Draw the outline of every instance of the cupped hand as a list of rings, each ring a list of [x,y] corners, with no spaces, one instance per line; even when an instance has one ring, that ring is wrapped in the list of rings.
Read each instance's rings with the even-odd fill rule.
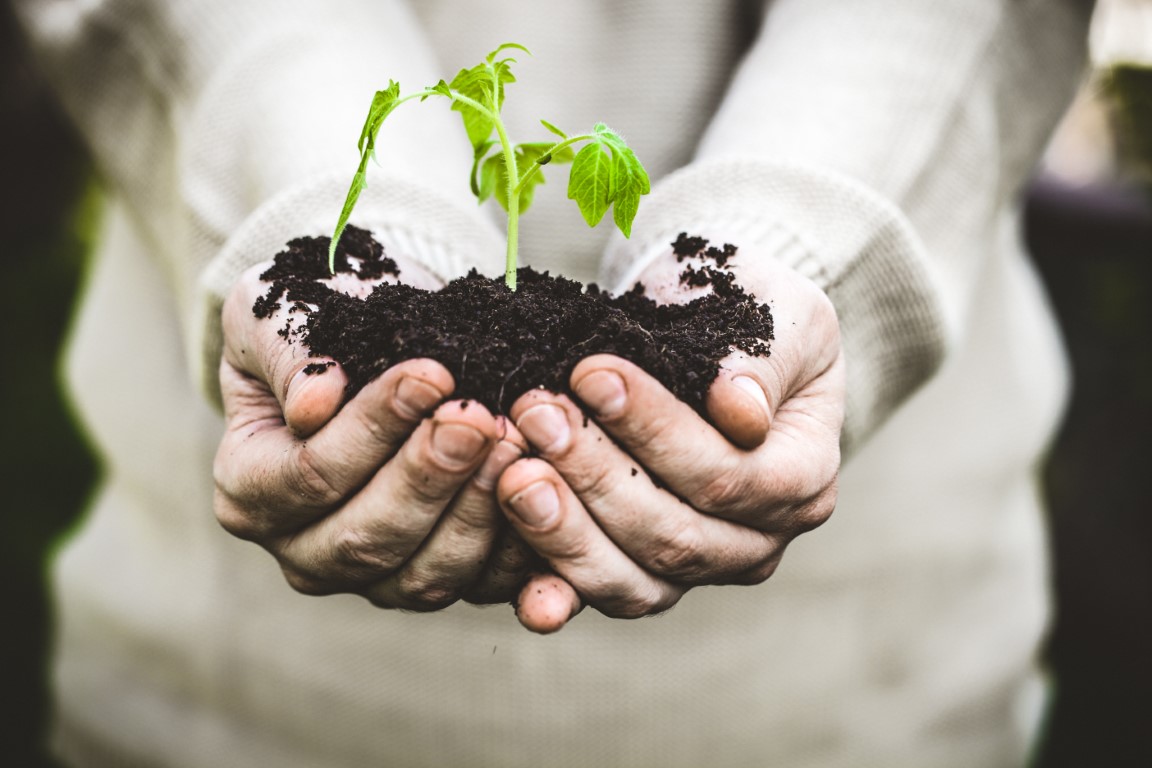
[[[336,364],[317,375],[303,372],[308,364],[332,362],[308,357],[306,348],[276,333],[300,318],[282,307],[272,319],[255,319],[250,307],[267,286],[258,280],[264,265],[245,272],[226,302],[223,315],[225,346],[220,375],[227,428],[214,461],[216,519],[233,535],[256,542],[274,555],[292,587],[305,594],[358,593],[380,607],[433,611],[464,597],[477,601],[509,601],[524,574],[515,572],[523,560],[522,545],[510,534],[493,496],[500,472],[523,454],[525,443],[514,425],[474,402],[448,400],[455,386],[450,372],[432,360],[413,360],[395,365],[344,403],[345,376]],[[342,290],[367,291],[368,284],[343,284]],[[406,277],[420,272],[406,268]]]
[[[772,307],[776,329],[770,357],[764,358],[734,354],[727,359],[707,398],[707,421],[634,364],[612,356],[593,356],[579,363],[570,379],[573,391],[592,419],[568,396],[532,391],[513,404],[510,414],[539,457],[517,461],[503,472],[497,494],[514,528],[550,565],[554,572],[531,579],[520,593],[518,615],[527,628],[540,632],[557,631],[586,603],[609,616],[630,618],[659,613],[672,607],[691,587],[709,584],[756,584],[773,574],[789,541],[827,520],[835,505],[845,393],[844,363],[835,312],[825,295],[812,283],[778,262],[742,253],[732,264],[740,284]],[[678,283],[680,267],[669,253],[641,277],[651,294],[667,301],[691,296]]]

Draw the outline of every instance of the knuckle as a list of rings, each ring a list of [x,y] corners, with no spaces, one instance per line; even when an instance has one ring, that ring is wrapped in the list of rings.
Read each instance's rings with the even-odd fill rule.
[[[650,559],[651,566],[657,573],[674,578],[690,578],[698,575],[707,565],[702,531],[699,526],[689,519],[665,532],[659,532]]]
[[[333,506],[341,500],[343,495],[334,481],[321,468],[321,464],[316,453],[305,444],[301,444],[295,451],[293,459],[293,471],[289,473],[287,483],[289,490],[303,502],[311,506],[324,507]]]
[[[402,559],[382,546],[360,528],[343,527],[335,535],[332,548],[337,562],[355,573],[362,573],[366,571],[370,573],[383,574],[389,573],[397,567]]]
[[[224,530],[231,535],[242,540],[255,541],[261,538],[262,530],[253,517],[246,513],[218,490],[215,495],[214,504],[214,513],[217,521]]]
[[[334,594],[339,591],[326,582],[318,578],[314,574],[310,574],[292,566],[282,565],[282,572],[286,582],[295,591],[306,596],[324,596]]]
[[[800,518],[801,530],[806,531],[812,530],[824,524],[830,517],[834,509],[834,504],[820,502],[808,506]]]
[[[650,586],[646,588],[640,586],[606,602],[599,610],[610,618],[631,619],[636,619],[660,613],[671,607],[655,587]]]
[[[782,552],[778,550],[762,562],[743,572],[733,579],[731,583],[738,585],[749,586],[757,585],[766,581],[774,574],[780,563]]]
[[[582,471],[566,473],[565,478],[570,488],[586,505],[590,505],[610,494],[614,488],[619,488],[619,483],[614,473],[615,468],[612,462],[600,461],[592,461],[588,466],[580,468]]]
[[[369,443],[393,450],[398,439],[396,423],[404,421],[398,413],[389,412],[389,417],[383,420],[375,411],[358,410],[353,412],[356,418],[357,425],[363,432]]]
[[[405,496],[410,507],[420,509],[442,508],[464,481],[458,478],[451,478],[445,473],[414,465],[411,472],[407,472],[404,484]]]
[[[835,508],[837,496],[836,489],[834,486],[821,492],[814,498],[798,506],[793,516],[793,525],[797,534],[812,530],[824,524],[831,516]]]
[[[547,539],[535,542],[541,546],[541,551],[546,551],[548,559],[582,565],[592,561],[594,548],[593,544],[584,531],[571,534],[564,532],[555,532],[551,534],[543,534]]]
[[[674,418],[666,412],[644,413],[645,418],[635,418],[632,409],[627,409],[615,419],[607,421],[614,429],[627,436],[628,440],[638,445],[658,444],[660,436],[667,433],[674,425]]]
[[[460,598],[461,591],[458,585],[434,578],[428,574],[414,570],[399,574],[396,580],[396,590],[405,608],[417,611],[434,611],[443,609],[457,602]]]
[[[742,504],[746,504],[752,500],[748,483],[742,474],[730,469],[726,469],[715,473],[706,481],[694,497],[694,506],[701,511],[714,514],[726,512]]]

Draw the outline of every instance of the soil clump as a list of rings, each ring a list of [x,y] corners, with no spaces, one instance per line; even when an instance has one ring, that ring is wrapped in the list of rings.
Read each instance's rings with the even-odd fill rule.
[[[641,284],[616,297],[591,284],[585,287],[574,281],[525,267],[518,270],[518,289],[510,292],[501,278],[488,278],[474,271],[433,292],[397,283],[380,283],[365,297],[354,297],[329,287],[328,237],[303,237],[291,241],[261,278],[271,285],[252,307],[256,317],[269,318],[283,303],[289,307],[290,319],[280,334],[306,345],[312,355],[336,359],[347,374],[349,397],[389,367],[410,358],[431,358],[443,364],[457,381],[453,398],[476,400],[494,413],[505,413],[522,393],[537,387],[568,394],[570,373],[580,359],[606,352],[628,359],[655,377],[674,394],[702,414],[708,388],[719,372],[719,362],[733,350],[767,357],[774,331],[770,308],[743,290],[725,265],[736,252],[735,246],[710,247],[707,240],[682,233],[672,246],[679,261],[689,261],[679,279],[688,286],[711,286],[711,291],[685,304],[658,304],[646,296]],[[336,254],[335,271],[368,280],[400,275],[396,264],[366,230],[348,226]],[[328,365],[320,364],[308,367],[308,373],[322,373]]]

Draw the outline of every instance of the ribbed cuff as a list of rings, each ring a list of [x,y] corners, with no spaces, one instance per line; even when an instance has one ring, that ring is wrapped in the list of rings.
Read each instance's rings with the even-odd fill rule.
[[[736,245],[778,259],[826,291],[837,310],[848,370],[847,412],[842,442],[846,457],[905,399],[934,373],[944,357],[949,337],[948,326],[924,247],[901,212],[893,204],[854,180],[832,172],[785,163],[739,158],[719,158],[696,163],[663,180],[642,204],[630,240],[614,239],[602,267],[602,284],[622,290],[683,231],[703,233],[721,231],[743,237]]]

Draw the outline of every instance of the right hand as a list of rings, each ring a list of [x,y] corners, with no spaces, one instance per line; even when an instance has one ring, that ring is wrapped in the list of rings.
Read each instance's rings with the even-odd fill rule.
[[[477,603],[510,601],[523,580],[529,553],[507,528],[492,491],[502,471],[523,454],[526,444],[514,425],[474,402],[448,401],[455,384],[446,368],[431,360],[411,360],[395,365],[344,403],[345,375],[336,364],[318,376],[302,373],[307,364],[330,361],[307,357],[307,349],[276,334],[293,318],[283,307],[273,318],[257,319],[250,308],[268,286],[258,279],[266,264],[249,269],[238,281],[223,307],[224,351],[220,372],[226,427],[214,464],[216,517],[230,534],[258,543],[276,558],[292,588],[309,595],[356,592],[378,606],[421,611],[440,609],[463,597]],[[406,282],[421,271],[404,265]]]

